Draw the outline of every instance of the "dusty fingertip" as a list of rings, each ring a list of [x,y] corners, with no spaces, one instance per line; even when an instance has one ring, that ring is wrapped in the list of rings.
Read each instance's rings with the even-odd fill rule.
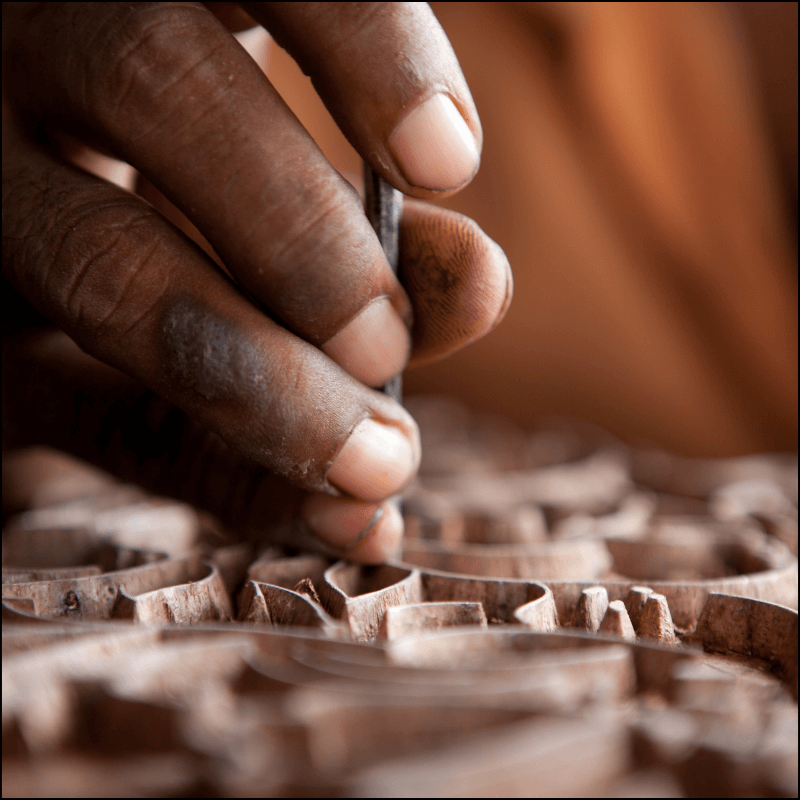
[[[465,293],[465,300],[471,294],[470,302],[466,302],[462,313],[466,313],[468,309],[473,312],[471,316],[475,325],[469,341],[473,341],[489,332],[501,322],[509,308],[513,294],[513,276],[508,258],[500,245],[476,226],[476,233],[465,234],[464,239],[472,242],[473,257],[468,269],[471,283],[471,291]],[[451,254],[458,255],[458,250],[454,247]]]
[[[478,145],[466,122],[451,99],[446,94],[438,93],[413,109],[403,118],[389,137],[389,145],[405,177],[412,186],[433,190],[455,189],[468,181],[478,169],[480,158]]]
[[[365,564],[376,564],[383,563],[389,559],[397,556],[400,551],[404,530],[404,524],[402,516],[397,504],[393,501],[387,501],[381,506],[383,513],[380,518],[355,545],[344,553],[344,557],[352,561]]]
[[[498,265],[498,271],[502,271],[504,274],[501,280],[504,284],[504,295],[498,312],[491,326],[492,329],[498,325],[504,318],[510,306],[513,296],[514,284],[512,271],[508,260],[502,248],[494,242],[491,242]]]

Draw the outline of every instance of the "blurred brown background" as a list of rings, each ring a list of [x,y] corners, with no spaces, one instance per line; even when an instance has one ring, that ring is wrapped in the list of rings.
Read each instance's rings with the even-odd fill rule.
[[[716,456],[797,448],[797,272],[796,249],[797,146],[797,3],[433,3],[433,8],[453,44],[476,101],[486,135],[481,170],[471,186],[442,204],[471,216],[505,249],[515,274],[515,299],[503,324],[482,341],[442,363],[406,372],[406,392],[445,392],[531,428],[544,414],[568,414],[587,418],[632,441],[648,440],[687,455]],[[308,81],[284,52],[272,46],[269,77],[336,166],[353,176],[361,163],[325,111]]]

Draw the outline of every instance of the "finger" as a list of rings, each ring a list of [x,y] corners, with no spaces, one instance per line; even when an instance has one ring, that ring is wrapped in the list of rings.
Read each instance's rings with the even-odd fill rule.
[[[345,498],[333,498],[319,494],[309,496],[303,507],[303,517],[316,536],[321,538],[336,550],[338,554],[350,560],[362,563],[381,563],[396,555],[401,543],[404,529],[402,516],[396,503],[389,501],[379,504],[364,504]]]
[[[308,492],[271,473],[252,460],[240,455],[218,436],[193,422],[181,411],[134,380],[83,353],[60,331],[42,331],[15,335],[8,341],[4,361],[4,443],[6,447],[27,447],[37,443],[56,447],[104,469],[119,479],[136,482],[161,495],[177,498],[215,515],[230,533],[239,538],[320,551],[327,555],[367,563],[381,563],[393,554],[402,535],[402,520],[392,512],[393,502],[367,503]]]
[[[64,164],[27,143],[8,127],[4,132],[3,155],[4,220],[3,233],[4,273],[13,287],[92,355],[129,374],[194,417],[202,425],[216,432],[239,453],[306,489],[344,492],[365,501],[377,501],[398,491],[411,479],[419,461],[418,434],[412,418],[396,403],[358,383],[320,351],[264,316],[219,272],[205,254],[139,198]]]
[[[471,219],[455,212],[419,201],[405,200],[401,225],[400,278],[411,300],[415,320],[412,332],[413,348],[409,365],[416,366],[442,359],[484,336],[500,323],[508,310],[513,294],[513,277],[504,252]],[[181,213],[147,183],[140,181],[138,192],[206,249],[208,245]]]
[[[377,387],[403,368],[409,353],[410,306],[383,253],[355,192],[333,169],[255,63],[209,11],[197,4],[76,4],[37,6],[35,11],[7,10],[7,56],[25,67],[11,73],[13,97],[29,113],[54,120],[86,137],[93,135],[157,186],[199,229],[246,292],[286,328],[326,352],[356,378]]]
[[[485,335],[503,319],[512,299],[513,281],[510,267],[502,249],[485,234],[474,221],[455,212],[417,201],[406,201],[401,229],[399,275],[411,299],[414,310],[413,349],[410,365],[415,366],[440,359],[457,351]]]
[[[242,4],[300,64],[347,138],[379,174],[406,194],[423,197],[451,192],[466,184],[478,169],[482,137],[477,111],[451,45],[427,3],[265,3],[255,2]]]

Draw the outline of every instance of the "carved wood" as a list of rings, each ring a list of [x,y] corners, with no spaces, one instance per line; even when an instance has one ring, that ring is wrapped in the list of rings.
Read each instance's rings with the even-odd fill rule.
[[[426,462],[406,501],[407,537],[399,560],[373,568],[241,543],[187,506],[156,498],[45,450],[13,456],[23,478],[9,478],[14,510],[26,512],[8,520],[3,539],[3,788],[6,795],[435,796],[443,795],[792,796],[797,792],[797,460],[766,456],[705,462],[627,448],[598,430],[562,421],[529,436],[466,411],[434,403],[411,409],[422,422]],[[441,425],[438,435],[426,434],[425,419]]]

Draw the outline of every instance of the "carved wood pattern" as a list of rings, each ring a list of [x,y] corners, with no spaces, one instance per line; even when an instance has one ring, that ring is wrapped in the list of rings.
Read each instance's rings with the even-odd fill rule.
[[[33,498],[54,493],[28,491],[28,511],[7,521],[3,541],[3,793],[54,796],[69,794],[436,796],[444,795],[791,796],[797,793],[797,459],[764,456],[703,462],[627,448],[591,427],[561,421],[527,436],[502,423],[432,401],[411,411],[422,421],[425,457],[420,479],[405,501],[408,533],[403,551],[394,562],[372,568],[233,542],[191,508],[97,478],[85,484],[91,495],[63,497],[37,506]]]

